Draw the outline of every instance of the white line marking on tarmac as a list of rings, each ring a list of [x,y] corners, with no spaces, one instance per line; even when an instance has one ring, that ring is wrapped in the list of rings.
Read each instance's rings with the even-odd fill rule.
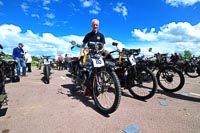
[[[61,79],[65,80],[65,77],[61,76],[60,75]]]
[[[194,93],[190,92],[191,95],[199,96],[200,98],[200,94],[196,93]]]

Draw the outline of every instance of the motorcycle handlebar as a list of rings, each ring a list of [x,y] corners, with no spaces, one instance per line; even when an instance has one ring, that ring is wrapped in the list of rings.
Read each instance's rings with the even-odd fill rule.
[[[123,48],[122,51],[123,53],[129,55],[130,54],[139,55],[141,50],[139,49],[129,49]]]

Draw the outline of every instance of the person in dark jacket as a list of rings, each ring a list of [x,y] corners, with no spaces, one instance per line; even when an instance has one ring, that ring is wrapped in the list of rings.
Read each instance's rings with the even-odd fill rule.
[[[24,54],[23,45],[24,44],[20,43],[19,42],[18,47],[14,48],[13,51],[13,58],[17,63],[16,69],[18,77],[19,75],[20,77],[21,71],[21,66],[22,68],[22,76],[26,76],[26,64],[24,60]]]
[[[99,31],[99,20],[97,19],[93,19],[91,25],[92,27],[92,31],[91,31],[85,35],[84,39],[83,40],[82,49],[81,47],[79,58],[78,56],[79,60],[82,54],[82,52],[85,46],[88,42],[100,42],[102,44],[103,52],[104,55],[106,55],[109,53],[105,50],[104,49],[105,39],[104,35],[100,32]],[[89,94],[90,96],[91,90],[87,88],[89,88],[89,84],[88,83],[86,89],[84,89],[83,95],[87,95]]]
[[[93,19],[92,22],[92,31],[86,34],[83,40],[82,49],[80,50],[80,54],[79,58],[81,56],[83,49],[88,42],[101,42],[104,46],[105,42],[105,38],[104,35],[100,32],[99,32],[98,28],[99,30],[99,20],[97,19]]]

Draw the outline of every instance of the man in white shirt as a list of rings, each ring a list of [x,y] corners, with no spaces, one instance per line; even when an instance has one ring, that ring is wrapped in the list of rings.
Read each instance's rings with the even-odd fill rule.
[[[30,53],[27,52],[29,51],[25,51],[25,59],[26,65],[28,69],[27,72],[32,72],[31,68],[32,58]]]

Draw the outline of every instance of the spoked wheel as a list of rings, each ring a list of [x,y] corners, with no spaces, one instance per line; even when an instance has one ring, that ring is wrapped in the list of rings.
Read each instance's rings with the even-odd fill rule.
[[[46,66],[44,67],[45,71],[44,69],[45,80],[48,85],[50,82],[49,78],[50,74],[50,70],[48,66]]]
[[[130,75],[132,74],[129,74],[127,79],[128,79],[127,83],[129,92],[131,93],[134,98],[142,100],[145,100],[150,98],[153,97],[157,89],[157,80],[155,76],[152,72],[152,71],[146,68],[137,68],[137,76],[135,78]]]
[[[158,71],[156,75],[159,87],[165,91],[171,92],[175,92],[180,90],[184,85],[185,83],[185,79],[183,73],[177,69],[171,66],[166,66],[168,67],[164,67]]]
[[[0,94],[5,93],[5,78],[1,70],[0,72]]]
[[[114,112],[118,108],[121,98],[121,89],[119,80],[117,76],[112,70],[112,72],[101,70],[103,71],[99,71],[94,77],[93,82],[93,95],[94,101],[97,107],[102,113],[109,114]]]
[[[196,78],[200,76],[200,67],[197,65],[190,65],[192,66],[187,66],[185,69],[185,74],[190,77],[192,78]]]
[[[7,96],[5,90],[5,78],[2,72],[0,70],[0,106],[1,108],[1,103],[3,103]]]

